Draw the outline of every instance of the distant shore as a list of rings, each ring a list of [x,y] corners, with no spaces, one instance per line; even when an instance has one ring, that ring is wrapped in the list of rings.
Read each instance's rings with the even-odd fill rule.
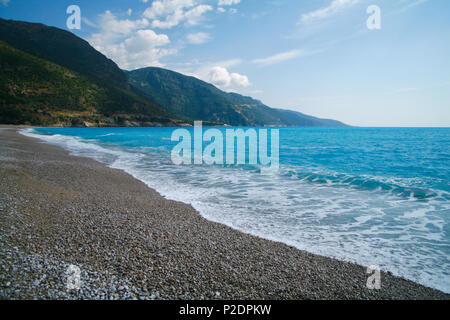
[[[0,299],[273,299],[450,299],[450,295],[382,272],[380,290],[369,290],[366,286],[368,275],[365,267],[312,254],[286,245],[242,233],[223,225],[206,220],[188,204],[167,200],[141,182],[122,171],[109,168],[91,159],[70,156],[65,150],[42,143],[37,140],[20,135],[15,126],[4,126],[0,132]],[[81,289],[68,291],[66,285],[68,265],[75,265],[81,269]]]

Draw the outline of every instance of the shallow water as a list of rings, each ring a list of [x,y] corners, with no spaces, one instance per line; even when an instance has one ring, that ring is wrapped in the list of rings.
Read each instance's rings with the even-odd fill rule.
[[[376,265],[395,274],[450,293],[450,129],[388,128],[280,128],[280,171],[269,175],[262,175],[259,166],[241,166],[173,165],[169,154],[176,143],[170,140],[173,128],[46,128],[21,130],[24,134],[38,137],[50,143],[62,146],[76,155],[86,156],[124,170],[146,183],[167,198],[190,203],[205,217],[248,233],[283,242],[311,252],[367,265]]]

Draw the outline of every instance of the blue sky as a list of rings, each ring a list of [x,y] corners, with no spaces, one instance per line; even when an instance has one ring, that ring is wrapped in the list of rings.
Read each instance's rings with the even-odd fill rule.
[[[72,0],[0,0],[0,17],[42,23],[66,29],[67,7],[74,4],[81,8],[82,23],[81,30],[71,30],[127,70],[148,66],[160,66],[194,76],[214,84],[222,89],[252,96],[272,107],[290,109],[321,117],[337,119],[352,125],[367,126],[450,126],[450,1],[445,0],[180,0],[76,1]],[[377,5],[381,11],[381,30],[369,30],[365,24],[369,16],[366,9],[371,5]]]

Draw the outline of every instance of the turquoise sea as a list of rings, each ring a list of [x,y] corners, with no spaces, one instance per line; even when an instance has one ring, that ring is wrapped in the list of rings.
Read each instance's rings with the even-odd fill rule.
[[[450,293],[450,128],[279,128],[280,171],[270,174],[262,174],[259,166],[241,165],[173,165],[170,154],[176,143],[171,141],[171,134],[177,128],[47,128],[42,129],[24,129],[23,133],[66,148],[73,154],[93,158],[115,168],[122,169],[144,182],[167,198],[190,203],[207,219],[226,224],[238,230],[285,243],[307,251],[369,266],[374,265],[400,276]]]

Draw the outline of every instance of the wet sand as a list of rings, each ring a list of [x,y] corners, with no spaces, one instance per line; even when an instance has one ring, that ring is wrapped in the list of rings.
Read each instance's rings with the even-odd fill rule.
[[[292,247],[239,232],[223,225],[206,220],[188,204],[167,200],[141,182],[122,171],[109,168],[93,160],[71,156],[64,150],[18,134],[14,127],[4,127],[0,132],[0,298],[5,299],[415,299],[449,299],[450,295],[394,276],[389,273],[381,273],[381,290],[369,290],[366,286],[368,275],[365,267],[312,254]],[[71,264],[81,269],[81,288],[69,290],[66,286],[68,276],[67,269]]]

